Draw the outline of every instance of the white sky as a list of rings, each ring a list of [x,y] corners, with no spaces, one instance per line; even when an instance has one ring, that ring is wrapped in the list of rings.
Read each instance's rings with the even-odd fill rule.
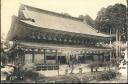
[[[10,28],[11,22],[11,16],[13,15],[17,15],[18,13],[18,9],[20,5],[20,3],[22,3],[33,6],[39,8],[47,10],[56,12],[60,13],[64,12],[62,13],[68,13],[73,16],[76,17],[78,17],[80,15],[84,15],[88,14],[89,15],[94,19],[96,18],[96,15],[99,10],[103,7],[106,7],[110,5],[114,5],[116,3],[121,3],[126,5],[126,0],[1,0],[1,34],[4,34],[5,38]]]

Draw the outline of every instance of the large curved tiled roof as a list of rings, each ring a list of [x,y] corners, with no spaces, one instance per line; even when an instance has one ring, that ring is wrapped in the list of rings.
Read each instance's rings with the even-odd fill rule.
[[[27,20],[20,20],[23,22],[27,24],[28,24],[42,28],[45,28],[57,30],[69,32],[78,33],[89,35],[91,35],[103,37],[110,37],[110,35],[103,34],[101,33],[97,33],[97,30],[96,30],[90,26],[84,21],[81,19],[74,17],[69,16],[65,16],[61,14],[45,10],[29,6],[25,5],[21,6],[23,7],[22,10],[19,11],[23,11],[22,12],[25,17],[26,18],[30,18],[34,20],[35,21]]]

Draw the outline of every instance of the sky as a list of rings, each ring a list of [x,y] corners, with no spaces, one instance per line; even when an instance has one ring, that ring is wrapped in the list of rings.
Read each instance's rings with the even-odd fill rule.
[[[68,13],[72,16],[77,17],[80,15],[87,15],[87,14],[91,17],[93,18],[91,19],[95,19],[97,15],[97,12],[100,11],[101,8],[104,7],[106,8],[107,6],[116,4],[117,3],[121,3],[125,5],[126,5],[126,0],[1,0],[1,31],[2,37],[3,35],[5,39],[6,37],[11,25],[11,17],[12,15],[16,15],[16,16],[18,15],[18,11],[20,4],[24,4],[32,6],[43,9],[56,12],[61,13]]]

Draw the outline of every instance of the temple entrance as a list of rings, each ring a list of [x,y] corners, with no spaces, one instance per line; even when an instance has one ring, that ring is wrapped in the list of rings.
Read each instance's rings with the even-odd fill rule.
[[[61,64],[66,64],[66,56],[58,56],[58,62]]]

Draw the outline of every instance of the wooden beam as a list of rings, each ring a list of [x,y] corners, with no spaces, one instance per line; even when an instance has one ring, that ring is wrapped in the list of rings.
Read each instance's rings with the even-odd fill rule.
[[[58,53],[56,48],[56,63],[58,63]]]

